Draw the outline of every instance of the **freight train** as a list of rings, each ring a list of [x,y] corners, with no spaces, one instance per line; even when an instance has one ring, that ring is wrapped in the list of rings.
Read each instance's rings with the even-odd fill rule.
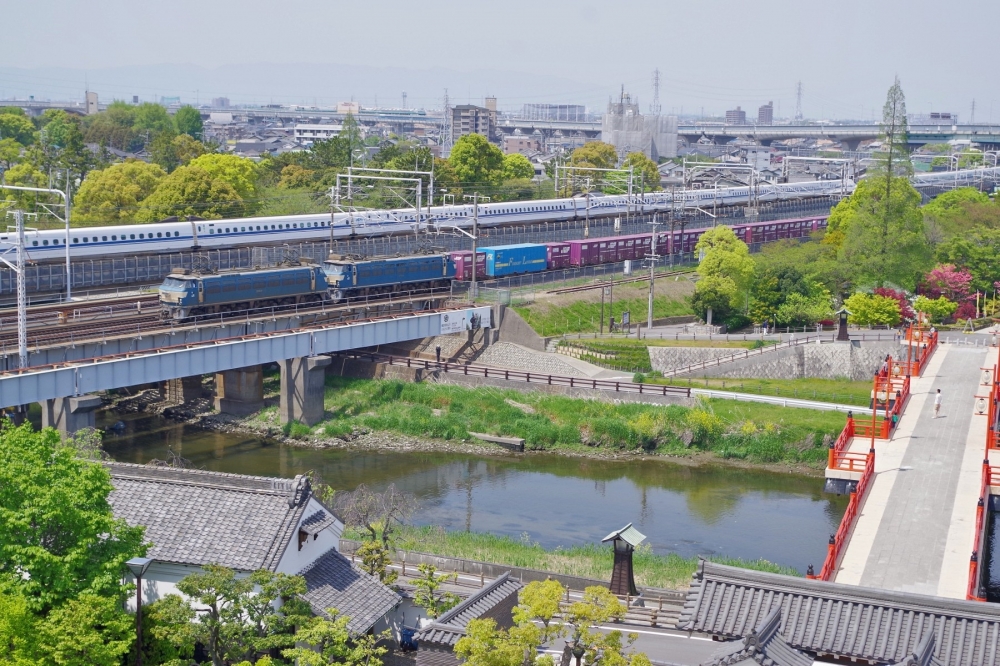
[[[249,245],[272,245],[344,238],[360,235],[378,235],[427,231],[450,227],[471,227],[474,214],[473,205],[433,206],[416,216],[413,209],[364,211],[351,214],[331,213],[214,220],[175,220],[145,224],[72,228],[68,235],[65,230],[27,231],[26,236],[28,259],[34,262],[65,259],[68,239],[72,257],[101,257],[187,251]],[[748,187],[726,188],[653,192],[641,196],[613,195],[591,196],[588,201],[580,197],[559,199],[479,204],[478,214],[480,226],[566,221],[640,213],[645,214],[718,205],[747,204],[752,193]],[[759,186],[757,199],[762,202],[841,194],[845,187],[840,181],[817,181],[813,182]],[[9,244],[13,239],[10,233],[0,233],[0,245]],[[853,183],[847,183],[846,192],[853,191]]]
[[[356,298],[407,292],[418,294],[449,286],[453,280],[472,280],[473,264],[471,251],[361,260],[331,255],[321,266],[308,264],[283,268],[201,275],[178,270],[167,277],[159,289],[160,302],[164,318],[181,320],[200,315],[308,303],[330,302],[337,303]],[[654,253],[661,256],[691,254],[704,229],[629,235],[536,244],[521,244],[477,248],[475,266],[477,280],[642,259]],[[731,227],[738,237],[750,244],[808,237],[813,232],[826,228],[826,216],[744,224]]]

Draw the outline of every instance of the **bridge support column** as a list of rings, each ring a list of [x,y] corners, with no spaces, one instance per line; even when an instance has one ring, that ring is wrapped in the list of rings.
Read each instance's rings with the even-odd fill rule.
[[[333,360],[327,356],[312,356],[288,359],[281,362],[279,415],[281,424],[296,420],[310,426],[323,419],[325,369]]]
[[[215,407],[220,412],[238,416],[244,416],[249,415],[262,409],[264,405],[263,396],[263,374],[262,367],[258,365],[224,371],[216,374],[216,388]]]
[[[164,382],[165,386],[164,395],[166,401],[173,403],[184,403],[199,399],[202,394],[202,378],[199,374],[195,376],[185,377],[168,380]]]
[[[95,395],[83,395],[51,399],[40,403],[42,408],[42,427],[53,427],[60,431],[64,436],[71,435],[80,430],[95,427],[95,410],[102,405],[101,399]]]

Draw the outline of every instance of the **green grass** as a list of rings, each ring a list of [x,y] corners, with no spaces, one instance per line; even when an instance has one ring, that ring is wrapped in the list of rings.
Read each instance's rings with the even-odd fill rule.
[[[547,303],[540,302],[530,306],[514,307],[515,311],[540,335],[544,337],[574,333],[597,332],[600,328],[601,303],[581,300],[564,306],[553,306]],[[646,298],[615,300],[612,308],[610,304],[606,304],[604,313],[606,325],[612,314],[619,323],[622,311],[630,311],[634,322],[646,317],[648,302]],[[693,311],[685,301],[661,296],[654,298],[654,318],[661,318],[671,316],[692,315]]]
[[[396,544],[398,548],[443,556],[482,561],[602,580],[610,580],[613,558],[612,546],[597,544],[547,550],[524,535],[520,539],[478,532],[446,531],[439,527],[404,527]],[[686,589],[697,566],[697,557],[685,558],[675,554],[655,555],[647,544],[635,550],[633,563],[636,583],[641,586],[680,589]],[[778,565],[766,560],[744,560],[736,558],[710,557],[711,561],[747,568],[791,575],[800,575],[794,569]],[[344,534],[349,538],[360,538],[360,534],[350,531]]]
[[[671,454],[710,451],[721,457],[767,463],[798,462],[820,466],[826,459],[823,437],[836,437],[846,421],[842,414],[721,400],[701,403],[694,408],[634,403],[619,404],[538,393],[523,393],[507,390],[381,380],[364,380],[327,377],[325,408],[331,417],[320,426],[328,433],[345,432],[354,425],[372,430],[448,440],[469,440],[469,431],[524,438],[528,450],[630,451]]]
[[[563,344],[588,350],[605,355],[613,355],[613,358],[604,358],[584,353],[580,358],[596,365],[623,371],[648,373],[653,370],[648,350],[650,346],[664,347],[752,349],[777,343],[773,341],[763,341],[759,340],[747,341],[673,340],[640,340],[628,338],[602,338],[600,339],[567,339]]]
[[[671,386],[717,389],[745,393],[812,400],[859,406],[867,406],[870,402],[872,385],[871,381],[854,381],[846,379],[827,379],[811,378],[789,379],[695,378],[660,378],[655,373],[643,375],[644,383],[664,384]]]

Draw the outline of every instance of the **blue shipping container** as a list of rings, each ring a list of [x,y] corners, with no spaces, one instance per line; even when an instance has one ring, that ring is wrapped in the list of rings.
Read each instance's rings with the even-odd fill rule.
[[[478,248],[486,254],[486,271],[488,276],[495,277],[526,273],[541,272],[547,270],[547,246],[540,244],[517,244],[512,245]]]

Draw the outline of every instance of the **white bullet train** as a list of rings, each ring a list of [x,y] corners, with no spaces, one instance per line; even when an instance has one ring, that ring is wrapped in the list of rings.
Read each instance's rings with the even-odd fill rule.
[[[213,220],[179,221],[129,225],[78,227],[72,229],[69,238],[72,256],[80,258],[159,253],[251,245],[270,245],[362,236],[414,232],[450,226],[468,227],[472,225],[473,205],[431,206],[430,216],[422,209],[419,219],[412,209],[403,209],[334,214],[332,221],[329,213]],[[591,196],[588,204],[583,197],[479,204],[479,223],[487,226],[582,219],[586,216],[604,217],[632,212],[649,213],[669,210],[673,207],[693,208],[748,203],[751,188],[745,187],[654,192],[640,196],[613,195]],[[854,183],[837,180],[783,184],[763,184],[758,187],[758,200],[762,202],[850,193]],[[65,230],[28,231],[26,237],[28,256],[32,262],[65,259],[67,238]],[[963,181],[980,182],[978,172],[995,172],[997,168],[963,171]],[[949,174],[922,174],[917,180],[930,176],[945,183]],[[13,239],[10,232],[0,235],[0,246],[9,245]]]

